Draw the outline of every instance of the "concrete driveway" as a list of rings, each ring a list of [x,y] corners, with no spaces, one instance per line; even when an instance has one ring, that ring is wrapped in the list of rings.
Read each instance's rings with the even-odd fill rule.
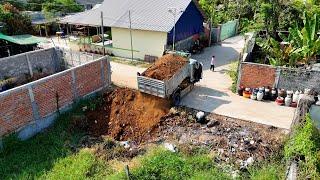
[[[240,119],[270,125],[281,128],[289,129],[292,121],[295,109],[287,107],[281,107],[272,102],[261,102],[249,100],[232,93],[230,89],[232,82],[228,75],[226,74],[229,68],[231,62],[238,59],[244,45],[244,38],[241,36],[237,36],[226,40],[220,45],[210,47],[205,49],[204,52],[198,55],[194,55],[192,58],[199,60],[204,64],[204,77],[202,81],[198,83],[192,92],[191,92],[182,99],[182,105],[207,112],[212,112],[217,114]],[[210,71],[210,62],[212,55],[216,55],[216,71],[214,72]]]
[[[110,61],[112,73],[111,78],[112,83],[118,86],[122,87],[126,87],[134,89],[138,89],[137,86],[137,72],[139,72],[141,73],[146,70],[146,68],[142,68],[130,65],[122,64]]]

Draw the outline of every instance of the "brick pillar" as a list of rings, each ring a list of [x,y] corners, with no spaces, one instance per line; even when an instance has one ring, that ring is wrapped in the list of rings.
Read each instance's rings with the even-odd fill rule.
[[[77,89],[76,79],[75,70],[73,70],[71,71],[72,79],[72,90],[74,102],[78,102],[77,101],[79,97]]]

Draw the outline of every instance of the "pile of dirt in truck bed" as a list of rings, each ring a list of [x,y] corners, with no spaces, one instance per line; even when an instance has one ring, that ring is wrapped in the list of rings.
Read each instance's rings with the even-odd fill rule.
[[[162,117],[166,115],[169,111],[170,107],[170,103],[168,100],[145,94],[138,92],[140,91],[133,90],[126,88],[118,88],[104,95],[102,105],[94,110],[86,112],[87,119],[89,123],[89,132],[96,136],[103,135],[108,135],[112,137],[116,140],[130,140],[141,141],[141,139],[145,134],[149,133],[152,129],[158,125]]]
[[[155,64],[146,70],[142,75],[151,78],[161,80],[166,80],[170,79],[173,75],[187,63],[188,63],[187,59],[184,58],[178,55],[168,54],[169,55],[165,55],[156,61]]]

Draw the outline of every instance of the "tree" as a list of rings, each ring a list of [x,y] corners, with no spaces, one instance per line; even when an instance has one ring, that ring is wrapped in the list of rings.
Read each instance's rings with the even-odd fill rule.
[[[290,44],[282,44],[274,39],[270,37],[270,38],[266,40],[260,39],[257,40],[257,45],[259,45],[267,56],[268,61],[269,59],[269,64],[273,65],[274,66],[281,66],[288,65],[291,67],[295,67],[298,57],[298,53],[294,50],[297,50]]]
[[[33,31],[33,29],[31,24],[31,20],[28,16],[21,13],[20,12],[18,9],[9,3],[5,3],[4,5],[0,5],[0,22],[2,22],[5,24],[3,28],[2,27],[1,32],[10,35],[27,34],[29,33],[30,35]]]
[[[311,61],[316,60],[316,55],[318,55],[320,51],[320,38],[317,33],[318,33],[320,29],[319,26],[320,25],[319,20],[316,13],[312,16],[311,16],[306,13],[304,13],[304,22],[303,20],[304,27],[300,30],[297,24],[295,28],[289,28],[289,37],[287,38],[282,35],[281,34],[282,39],[290,43],[295,49],[296,47],[295,53],[299,53],[301,58],[305,64],[309,64]]]
[[[51,0],[53,1],[49,1],[45,3],[44,3],[43,7],[43,11],[53,13],[60,13],[65,14],[70,13],[83,11],[83,7],[76,3],[75,0]]]

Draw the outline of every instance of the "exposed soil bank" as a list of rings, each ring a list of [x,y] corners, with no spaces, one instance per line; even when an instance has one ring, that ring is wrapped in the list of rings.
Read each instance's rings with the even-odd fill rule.
[[[112,137],[117,140],[133,140],[140,141],[143,136],[150,131],[159,124],[161,118],[165,116],[169,112],[170,106],[170,102],[165,99],[160,98],[153,96],[141,93],[137,91],[126,88],[118,88],[104,95],[102,105],[96,109],[92,111],[87,112],[87,119],[89,123],[89,130],[92,134],[97,136],[102,135],[108,135]]]

